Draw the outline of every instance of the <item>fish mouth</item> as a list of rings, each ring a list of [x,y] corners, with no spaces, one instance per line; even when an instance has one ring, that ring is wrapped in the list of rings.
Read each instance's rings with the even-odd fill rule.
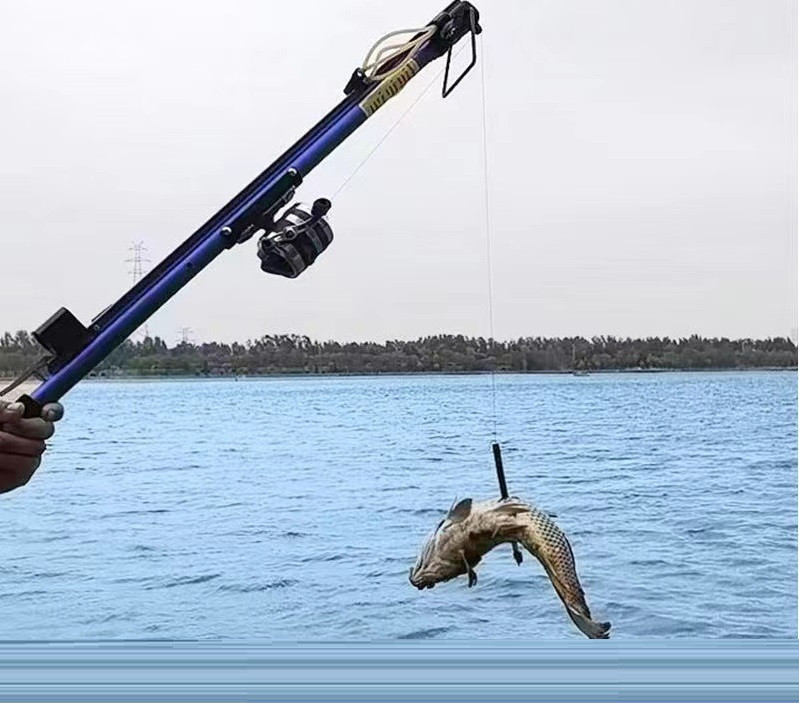
[[[415,587],[419,590],[423,590],[426,588],[434,588],[435,582],[414,575],[415,570],[412,566],[409,571],[409,582]]]

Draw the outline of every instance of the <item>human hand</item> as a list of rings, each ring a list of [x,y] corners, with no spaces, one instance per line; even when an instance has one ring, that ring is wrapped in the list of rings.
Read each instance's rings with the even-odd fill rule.
[[[63,408],[58,402],[45,405],[40,418],[22,418],[24,408],[21,403],[10,403],[0,399],[0,493],[4,493],[26,485],[41,462],[41,457],[46,448],[45,441],[53,435],[55,429],[54,425],[63,415]]]

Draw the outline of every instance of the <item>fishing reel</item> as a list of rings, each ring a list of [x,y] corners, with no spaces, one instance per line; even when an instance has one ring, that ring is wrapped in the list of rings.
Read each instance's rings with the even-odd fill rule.
[[[320,197],[311,206],[301,203],[292,204],[259,238],[257,253],[261,261],[261,268],[264,272],[291,278],[296,278],[317,259],[333,240],[333,231],[325,216],[331,208],[331,201]]]

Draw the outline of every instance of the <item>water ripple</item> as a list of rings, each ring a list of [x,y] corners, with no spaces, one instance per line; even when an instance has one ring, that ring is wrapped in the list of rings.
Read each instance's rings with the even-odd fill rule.
[[[246,593],[266,591],[291,587],[299,583],[296,579],[284,579],[272,582],[256,584],[224,584],[218,587],[218,591],[231,591],[239,593]]]
[[[484,376],[327,378],[82,383],[69,394],[68,412],[36,477],[24,490],[0,496],[0,624],[8,639],[166,638],[307,639],[579,638],[541,566],[530,556],[518,567],[506,547],[489,554],[478,567],[480,582],[469,590],[463,577],[419,593],[406,578],[421,542],[458,497],[486,498],[498,494],[492,456],[489,384]],[[615,638],[796,637],[797,612],[797,374],[759,373],[626,374],[497,376],[498,423],[510,491],[552,513],[570,538],[592,613],[612,621]],[[245,408],[264,408],[263,416],[253,421]]]
[[[155,584],[145,588],[171,588],[181,586],[201,584],[218,578],[222,575],[218,573],[214,573],[192,577],[184,576],[159,584]]]

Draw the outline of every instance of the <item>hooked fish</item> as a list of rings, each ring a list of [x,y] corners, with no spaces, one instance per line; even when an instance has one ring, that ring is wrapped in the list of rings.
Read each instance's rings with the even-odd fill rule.
[[[571,619],[583,634],[592,639],[608,639],[611,623],[593,620],[577,575],[574,557],[571,546],[565,535],[546,513],[514,497],[472,503],[471,497],[456,504],[425,541],[415,564],[410,570],[409,577],[411,584],[421,590],[467,573],[469,588],[478,583],[474,568],[488,552],[501,543],[518,542],[540,561]]]

